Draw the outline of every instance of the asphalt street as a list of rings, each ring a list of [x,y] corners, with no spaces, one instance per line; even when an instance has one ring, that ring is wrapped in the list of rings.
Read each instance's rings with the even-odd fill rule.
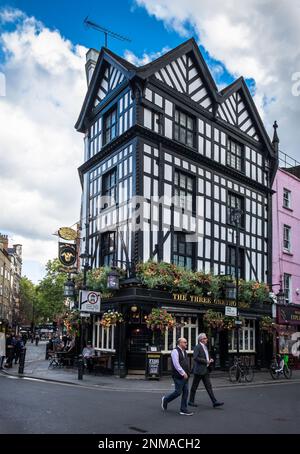
[[[201,390],[196,396],[199,406],[192,417],[178,415],[179,399],[170,404],[167,411],[163,412],[160,407],[161,394],[157,389],[153,392],[133,391],[119,391],[115,389],[99,389],[69,384],[60,384],[0,375],[0,434],[7,434],[165,434],[230,434],[234,433],[245,434],[279,434],[300,434],[300,385],[292,381],[283,381],[265,385],[223,388],[216,390],[217,398],[225,402],[224,407],[213,410],[205,390]]]

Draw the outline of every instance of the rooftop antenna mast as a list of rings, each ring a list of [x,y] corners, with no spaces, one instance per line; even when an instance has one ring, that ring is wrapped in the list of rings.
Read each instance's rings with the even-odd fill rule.
[[[86,17],[84,21],[85,26],[89,28],[92,28],[105,34],[105,47],[107,47],[108,36],[112,36],[111,37],[122,41],[126,41],[131,42],[131,38],[130,40],[128,37],[121,35],[109,30],[94,22],[88,19],[90,18]]]

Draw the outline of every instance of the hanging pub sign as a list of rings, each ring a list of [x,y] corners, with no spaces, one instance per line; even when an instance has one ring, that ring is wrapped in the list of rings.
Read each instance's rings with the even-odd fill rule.
[[[64,266],[69,267],[73,266],[76,262],[77,257],[76,244],[65,243],[59,242],[59,260]]]
[[[75,241],[77,238],[77,231],[68,227],[60,227],[58,231],[58,236],[61,238],[65,240],[71,241]]]
[[[277,308],[277,321],[280,325],[281,324],[300,325],[300,308],[283,306],[278,305]]]

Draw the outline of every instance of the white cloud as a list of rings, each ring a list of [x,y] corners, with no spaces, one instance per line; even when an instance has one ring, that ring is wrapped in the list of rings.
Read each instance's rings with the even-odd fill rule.
[[[74,125],[80,110],[86,90],[84,66],[86,49],[80,46],[73,46],[71,42],[62,37],[58,31],[50,30],[33,18],[29,18],[18,10],[0,10],[0,21],[16,21],[14,30],[2,32],[0,45],[5,56],[5,62],[0,69],[6,75],[6,97],[0,97],[0,135],[1,139],[0,154],[0,230],[11,232],[14,242],[19,242],[23,244],[24,259],[41,263],[57,255],[57,243],[52,235],[61,225],[73,225],[79,218],[81,190],[77,170],[83,159],[83,136],[75,131]]]
[[[267,127],[268,131],[272,134],[271,125],[276,118],[280,126],[278,131],[281,141],[281,147],[286,153],[294,155],[300,161],[300,150],[298,146],[300,139],[300,130],[298,126],[300,113],[300,96],[296,97],[292,95],[292,74],[300,70],[300,51],[299,47],[300,37],[300,3],[293,0],[288,0],[284,2],[280,0],[248,0],[246,5],[239,0],[184,0],[171,0],[136,0],[137,4],[146,8],[149,14],[164,22],[167,27],[175,29],[185,38],[188,34],[188,30],[193,27],[200,42],[214,59],[222,62],[230,73],[237,77],[242,75],[246,78],[253,78],[256,83],[256,89],[255,100]]]
[[[142,66],[147,64],[163,55],[169,51],[171,49],[168,47],[164,47],[161,51],[148,53],[145,51],[141,57],[136,56],[133,52],[129,50],[125,50],[124,54],[124,58],[128,61],[136,66]]]
[[[5,23],[10,23],[20,19],[25,19],[26,15],[20,10],[15,8],[11,8],[7,7],[7,8],[0,10],[0,22]]]

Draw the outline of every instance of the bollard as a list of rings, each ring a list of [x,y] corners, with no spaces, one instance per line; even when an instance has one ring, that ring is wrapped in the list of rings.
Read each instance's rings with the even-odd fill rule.
[[[46,345],[45,360],[48,360],[49,358],[49,347],[50,345],[48,341]]]
[[[24,372],[25,361],[26,353],[26,348],[23,348],[21,351],[19,361],[19,365],[18,372],[19,374],[23,374]]]
[[[81,355],[79,355],[78,360],[78,380],[82,380],[83,378],[83,371],[84,367],[83,356]]]

